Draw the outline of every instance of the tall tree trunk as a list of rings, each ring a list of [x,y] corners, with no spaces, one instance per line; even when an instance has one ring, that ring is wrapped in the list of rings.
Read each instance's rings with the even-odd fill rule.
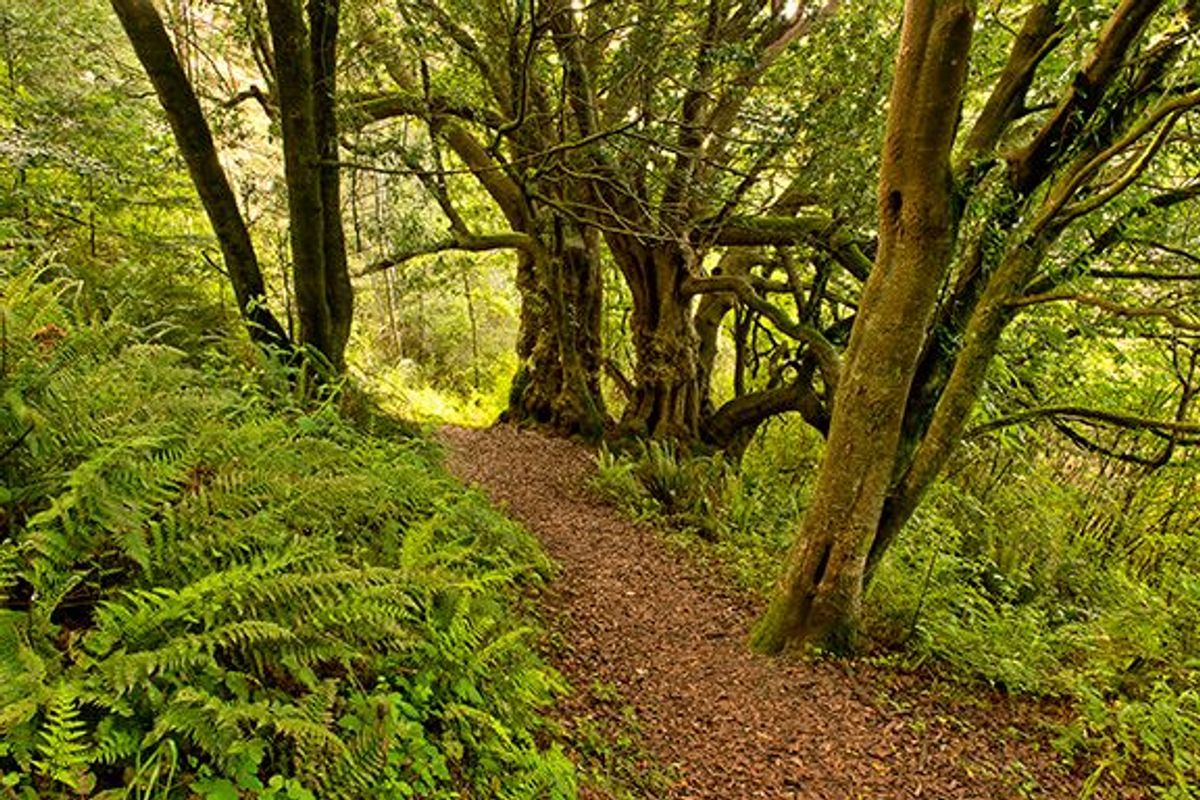
[[[343,353],[349,338],[353,315],[353,291],[348,268],[345,236],[341,208],[341,173],[337,163],[339,156],[339,132],[336,109],[338,44],[340,0],[309,0],[308,12],[311,23],[311,48],[313,80],[313,112],[320,166],[320,176],[326,300],[330,309],[331,347],[339,354]],[[330,358],[340,368],[341,358]]]
[[[973,407],[983,388],[989,366],[994,357],[1003,332],[1017,312],[1010,301],[1018,296],[1031,278],[1055,235],[1051,234],[1027,240],[1011,250],[997,267],[963,333],[961,346],[928,424],[916,448],[904,448],[912,453],[911,459],[897,479],[887,500],[867,557],[865,579],[869,582],[881,558],[913,513],[925,491],[941,471],[961,437]]]
[[[942,280],[953,255],[955,219],[950,155],[955,137],[974,22],[973,0],[907,0],[896,71],[891,96],[879,191],[880,250],[864,291],[834,403],[827,447],[814,495],[768,611],[755,630],[755,646],[772,653],[807,643],[844,651],[854,647],[868,555],[876,536],[897,465],[905,407]]]
[[[154,88],[218,241],[240,313],[247,320],[250,336],[258,343],[273,347],[288,348],[288,336],[267,305],[263,276],[249,232],[226,174],[220,162],[209,126],[188,77],[152,0],[111,0],[111,4]]]
[[[314,63],[320,64],[320,92],[333,91],[332,71],[335,66],[327,61],[335,56],[336,19],[336,3],[317,0],[310,8],[321,27],[311,37],[298,0],[265,0],[275,59],[275,76],[279,98],[292,249],[293,279],[300,329],[300,341],[322,354],[336,372],[343,369],[351,308],[339,195],[336,170],[322,155],[331,147],[336,158],[336,124],[330,117],[332,98],[320,94],[314,73]]]

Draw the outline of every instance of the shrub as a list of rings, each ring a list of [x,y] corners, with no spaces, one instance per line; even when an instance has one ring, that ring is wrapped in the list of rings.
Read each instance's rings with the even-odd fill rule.
[[[602,448],[593,487],[601,494],[636,517],[654,521],[686,536],[698,536],[708,544],[705,550],[729,567],[735,580],[745,588],[759,593],[769,590],[801,515],[809,489],[808,480],[817,458],[817,444],[784,422],[782,435],[761,435],[739,464],[731,464],[720,455],[699,456],[682,453],[670,443],[652,441],[638,444],[636,448],[619,455]],[[804,444],[795,447],[797,438]]]
[[[682,456],[671,442],[650,441],[639,444],[634,456],[616,457],[605,448],[601,453],[595,487],[604,495],[618,501],[631,511],[656,517],[681,530],[691,531],[709,540],[716,540],[723,534],[733,491],[732,474],[721,456]]]

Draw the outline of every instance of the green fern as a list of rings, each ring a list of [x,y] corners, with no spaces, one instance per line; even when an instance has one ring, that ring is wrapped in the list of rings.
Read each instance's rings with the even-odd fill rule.
[[[32,764],[39,772],[55,782],[60,783],[81,794],[87,794],[95,784],[95,777],[89,770],[92,755],[86,724],[82,719],[77,706],[77,695],[71,686],[63,685],[53,693],[47,706],[44,719],[38,734],[37,757]]]
[[[0,468],[0,482],[9,494],[6,537],[0,544],[0,581],[8,609],[0,612],[0,770],[21,775],[19,789],[50,799],[95,790],[106,796],[183,800],[190,784],[269,797],[282,786],[294,797],[366,798],[488,796],[501,770],[519,786],[568,769],[535,740],[539,708],[563,687],[533,653],[531,631],[513,616],[508,595],[520,584],[540,580],[548,566],[529,537],[431,465],[429,445],[376,439],[346,425],[332,405],[301,406],[283,385],[219,358],[200,370],[179,350],[138,341],[139,332],[124,323],[74,317],[59,301],[69,286],[10,280],[4,290],[10,369],[0,416],[0,435],[27,435]],[[51,351],[38,350],[31,334],[50,321],[69,332]]]

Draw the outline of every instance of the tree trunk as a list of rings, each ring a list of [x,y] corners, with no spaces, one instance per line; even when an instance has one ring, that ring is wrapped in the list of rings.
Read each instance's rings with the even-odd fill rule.
[[[340,355],[336,358],[327,353],[340,370],[342,357],[349,338],[353,315],[353,290],[349,274],[341,205],[341,173],[337,163],[339,156],[339,132],[336,107],[336,92],[337,48],[339,28],[340,0],[309,0],[308,11],[312,30],[310,47],[313,76],[313,112],[319,159],[326,300],[330,310],[331,349]]]
[[[330,118],[331,98],[320,96],[314,74],[314,63],[320,63],[320,92],[332,91],[332,66],[328,61],[336,53],[330,38],[336,36],[336,23],[323,15],[337,16],[336,3],[329,7],[316,1],[310,11],[322,10],[314,21],[322,26],[311,38],[298,0],[267,0],[266,5],[275,57],[288,201],[294,286],[302,343],[319,352],[336,372],[344,369],[344,352],[349,329],[350,297],[336,172],[321,155],[332,146],[336,156],[336,125]]]
[[[620,423],[620,431],[625,435],[693,442],[699,440],[701,399],[698,358],[699,341],[693,321],[691,298],[681,291],[682,282],[689,273],[685,252],[672,244],[649,247],[625,237],[612,236],[610,247],[631,289],[633,304],[631,319],[636,361],[633,392]]]
[[[518,267],[518,286],[521,296],[521,329],[518,342],[519,365],[504,419],[520,422],[530,421],[547,425],[565,434],[581,434],[594,440],[603,434],[606,417],[600,389],[602,285],[596,237],[590,231],[580,236],[567,235],[559,224],[549,250],[536,256],[522,252]]]
[[[897,476],[880,518],[879,526],[867,556],[865,579],[868,583],[881,558],[913,513],[925,491],[933,482],[953,452],[962,435],[973,407],[983,388],[989,366],[995,355],[1001,336],[1017,311],[1009,302],[1019,295],[1041,261],[1053,238],[1053,234],[1022,241],[1021,245],[1010,250],[995,271],[963,332],[961,348],[953,362],[937,403],[916,447],[902,449],[908,463],[902,473]]]
[[[768,611],[755,630],[755,645],[768,653],[810,644],[840,652],[855,646],[868,555],[878,530],[896,468],[905,407],[942,280],[952,258],[955,226],[950,163],[974,22],[974,3],[969,0],[907,0],[890,107],[879,190],[880,250],[864,291],[834,403],[827,447],[814,495]]]
[[[213,138],[205,116],[160,16],[151,0],[111,0],[112,6],[154,88],[171,126],[174,136],[218,241],[240,313],[247,322],[251,338],[263,345],[279,348],[289,348],[287,333],[267,306],[264,282],[253,243],[227,176],[219,160]]]

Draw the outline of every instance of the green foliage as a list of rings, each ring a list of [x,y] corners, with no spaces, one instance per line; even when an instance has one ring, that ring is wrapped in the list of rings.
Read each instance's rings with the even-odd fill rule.
[[[1200,575],[1180,555],[1180,548],[1195,548],[1195,528],[1174,525],[1161,513],[1179,500],[1161,489],[1194,479],[1188,463],[1150,475],[1109,475],[1108,482],[1081,481],[1078,462],[1071,458],[1069,478],[1020,442],[968,449],[952,469],[956,480],[940,482],[880,568],[870,594],[870,631],[885,643],[902,643],[907,664],[930,664],[966,679],[984,680],[1007,690],[1074,697],[1079,714],[1059,740],[1063,753],[1094,765],[1088,793],[1105,781],[1146,783],[1164,798],[1194,798],[1200,786],[1200,742],[1195,689],[1200,676]]]
[[[720,455],[692,456],[680,452],[673,444],[658,442],[640,443],[630,452],[618,454],[602,449],[593,486],[599,493],[637,517],[662,524],[694,541],[693,534],[706,541],[704,551],[723,563],[742,587],[764,594],[774,582],[776,570],[789,545],[809,491],[808,482],[817,459],[817,443],[813,434],[794,420],[779,420],[757,438],[758,446],[751,447],[739,464],[733,465]],[[789,438],[793,446],[781,446]]]
[[[1197,784],[1200,767],[1200,690],[1195,687],[1179,690],[1165,680],[1158,680],[1143,699],[1119,698],[1111,702],[1094,691],[1085,691],[1081,697],[1081,715],[1058,740],[1057,745],[1066,753],[1083,752],[1091,753],[1095,765],[1085,784],[1083,797],[1093,797],[1102,779],[1109,776],[1124,782],[1134,767],[1148,772],[1155,777],[1159,796],[1176,800],[1186,800],[1200,796]]]
[[[510,379],[516,370],[517,358],[510,352],[493,360],[484,391],[440,387],[410,361],[401,361],[398,366],[378,365],[364,376],[364,382],[384,410],[403,419],[436,424],[454,424],[475,427],[485,427],[495,422],[506,407]]]
[[[650,441],[638,443],[636,453],[626,457],[616,457],[606,449],[602,450],[596,486],[603,494],[622,503],[633,512],[658,518],[682,530],[692,531],[707,539],[716,540],[723,532],[732,492],[732,474],[721,456],[683,457],[671,442]]]
[[[1167,472],[1146,480],[1093,483],[1070,478],[1022,445],[998,443],[966,450],[952,469],[955,479],[940,482],[882,565],[871,590],[869,628],[880,641],[903,644],[907,664],[931,664],[964,678],[979,679],[1011,691],[1070,696],[1077,700],[1078,718],[1060,740],[1064,753],[1094,764],[1093,788],[1104,780],[1135,780],[1153,785],[1162,797],[1193,797],[1200,782],[1195,755],[1200,749],[1194,706],[1200,651],[1200,574],[1171,554],[1186,540],[1194,546],[1195,530],[1149,523],[1129,513],[1136,502],[1111,506],[1096,501],[1109,492],[1146,491],[1155,494],[1158,481],[1174,481]]]
[[[382,438],[352,427],[338,413],[335,396],[316,406],[297,403],[281,370],[251,356],[249,365],[211,352],[202,366],[117,318],[100,321],[71,306],[74,285],[31,272],[8,278],[4,284],[3,404],[0,408],[0,584],[4,585],[0,625],[0,767],[10,796],[346,798],[390,797],[568,797],[574,794],[574,770],[558,748],[539,744],[539,709],[564,687],[533,651],[534,631],[522,624],[512,589],[541,579],[548,566],[529,537],[435,467],[436,451],[423,441]]]
[[[0,163],[0,250],[5,261],[71,281],[72,302],[85,316],[119,314],[122,319],[145,329],[146,337],[194,352],[231,328],[233,313],[212,237],[162,114],[149,95],[136,102],[149,88],[130,80],[135,73],[116,55],[125,39],[109,4],[100,0],[46,0],[0,3]]]
[[[510,379],[516,370],[517,298],[511,282],[512,265],[507,257],[491,256],[470,264],[460,256],[450,256],[411,265],[395,274],[378,275],[358,292],[359,324],[349,353],[356,376],[389,412],[410,420],[481,426],[494,422],[506,407]]]

